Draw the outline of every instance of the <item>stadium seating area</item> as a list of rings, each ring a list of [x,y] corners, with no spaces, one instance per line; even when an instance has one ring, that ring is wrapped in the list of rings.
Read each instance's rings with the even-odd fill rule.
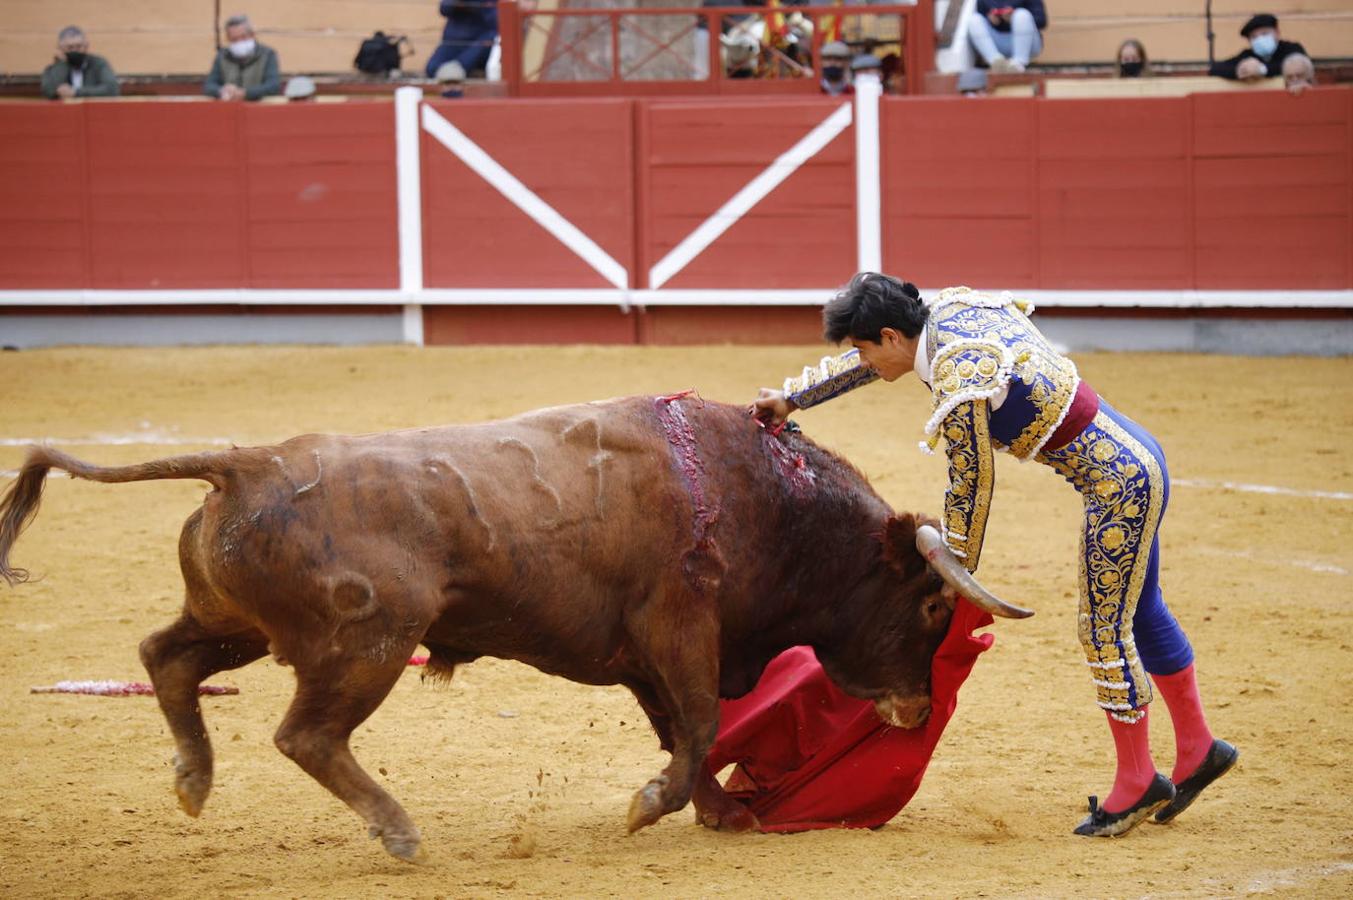
[[[67,24],[79,24],[91,37],[94,52],[107,57],[123,79],[125,95],[193,94],[216,52],[219,22],[236,10],[213,0],[133,0],[118,4],[24,0],[7,4],[7,27],[0,34],[0,97],[35,96],[38,74],[52,59],[56,33]],[[443,21],[433,0],[378,0],[337,4],[312,0],[281,0],[251,9],[261,40],[278,51],[284,75],[302,73],[316,76],[320,94],[369,94],[389,91],[389,82],[360,75],[351,66],[358,45],[375,30],[408,37],[413,51],[405,60],[403,81],[422,80],[424,64],[439,41]],[[995,85],[1033,85],[1033,93],[1042,93],[1044,82],[1057,81],[1049,96],[1099,94],[1099,87],[1063,87],[1062,80],[1100,79],[1109,74],[1115,49],[1127,36],[1139,39],[1148,49],[1157,75],[1205,77],[1207,53],[1206,25],[1200,4],[1184,4],[1174,0],[1145,0],[1123,11],[1108,11],[1096,0],[1056,0],[1050,3],[1044,50],[1028,75],[997,78]],[[1353,82],[1353,10],[1337,0],[1274,0],[1261,5],[1281,19],[1285,36],[1303,43],[1316,61],[1320,83]],[[572,20],[546,12],[595,6],[672,7],[668,0],[599,4],[555,0],[537,0],[517,6],[526,13],[519,50],[523,72],[551,74],[547,63],[558,54]],[[1237,29],[1255,9],[1251,1],[1226,0],[1212,4],[1216,57],[1230,56],[1243,46]],[[504,87],[475,79],[466,90],[469,96],[503,96]],[[934,5],[939,47],[944,50],[947,1],[939,0]],[[912,89],[938,93],[952,92],[952,78],[939,76]],[[884,40],[896,32],[896,20],[880,17],[866,26],[876,29]],[[638,22],[632,18],[623,28],[641,26],[661,37],[664,27],[683,28],[679,23]],[[1187,92],[1207,85],[1195,82],[1167,87],[1152,86],[1148,94]],[[584,82],[587,77],[565,71],[563,79]],[[1008,87],[1000,93],[1029,93],[1028,87]],[[638,38],[635,53],[651,45]],[[1118,90],[1104,84],[1104,94],[1116,95]],[[843,37],[859,36],[859,26]],[[652,73],[629,76],[653,79]]]

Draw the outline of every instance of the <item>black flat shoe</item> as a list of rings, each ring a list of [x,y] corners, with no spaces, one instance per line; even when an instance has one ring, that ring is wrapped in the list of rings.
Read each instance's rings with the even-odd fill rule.
[[[1115,813],[1108,812],[1098,805],[1097,796],[1089,797],[1089,816],[1074,829],[1075,834],[1084,836],[1115,837],[1126,833],[1173,800],[1176,792],[1175,787],[1167,776],[1157,773],[1149,787],[1135,804],[1125,810]]]
[[[1174,799],[1154,815],[1156,823],[1167,823],[1190,806],[1197,798],[1201,791],[1232,768],[1238,759],[1239,753],[1235,747],[1220,739],[1215,739],[1207,755],[1197,769],[1177,786]]]

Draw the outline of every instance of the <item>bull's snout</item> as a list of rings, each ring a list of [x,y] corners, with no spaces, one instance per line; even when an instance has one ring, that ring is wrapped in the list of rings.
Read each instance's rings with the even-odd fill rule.
[[[904,697],[896,694],[890,694],[875,701],[876,712],[883,721],[895,727],[907,729],[916,728],[925,723],[931,711],[931,701],[928,695]]]

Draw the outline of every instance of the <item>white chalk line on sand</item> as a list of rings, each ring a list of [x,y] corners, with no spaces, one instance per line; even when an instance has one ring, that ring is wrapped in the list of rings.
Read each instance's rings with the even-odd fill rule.
[[[1282,888],[1298,888],[1331,878],[1353,872],[1353,862],[1330,862],[1257,873],[1250,875],[1244,889],[1247,894],[1269,893]]]
[[[32,438],[14,438],[0,437],[0,446],[24,446],[36,444],[75,446],[161,445],[166,446],[231,446],[234,442],[227,438],[219,437],[190,437],[158,431],[147,431],[125,434],[98,434],[82,438],[56,438],[52,437]]]
[[[1345,500],[1353,500],[1353,492],[1307,490],[1265,485],[1201,479],[1172,479],[1171,484],[1177,486],[1251,493],[1290,496],[1314,499]]]
[[[1231,558],[1243,559],[1264,564],[1288,566],[1305,569],[1315,573],[1345,576],[1350,574],[1349,570],[1340,566],[1327,563],[1273,556],[1264,556],[1244,551],[1233,551],[1207,547],[1193,548],[1193,552],[1216,556],[1223,556]]]

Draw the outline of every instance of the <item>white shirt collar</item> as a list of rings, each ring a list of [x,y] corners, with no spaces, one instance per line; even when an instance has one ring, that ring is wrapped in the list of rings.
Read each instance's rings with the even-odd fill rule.
[[[927,320],[918,336],[916,353],[914,359],[914,370],[920,379],[928,385],[931,381],[931,368],[928,356],[928,334],[931,324],[927,316]]]

